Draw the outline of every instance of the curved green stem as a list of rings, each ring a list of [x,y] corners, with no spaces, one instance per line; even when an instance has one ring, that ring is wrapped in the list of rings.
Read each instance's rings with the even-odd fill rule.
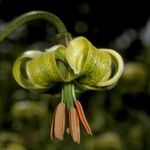
[[[68,34],[67,30],[65,26],[61,20],[55,15],[49,12],[41,11],[33,11],[26,13],[20,16],[15,19],[3,29],[1,30],[0,31],[0,43],[3,40],[13,32],[19,27],[28,22],[34,20],[38,19],[42,19],[46,20],[54,25],[54,28],[55,26],[57,30],[60,35],[62,35],[67,36]]]

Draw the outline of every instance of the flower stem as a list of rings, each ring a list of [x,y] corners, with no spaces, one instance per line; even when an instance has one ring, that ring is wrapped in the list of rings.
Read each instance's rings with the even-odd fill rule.
[[[0,30],[0,43],[3,40],[18,28],[28,22],[33,20],[40,19],[46,20],[55,26],[57,30],[60,35],[65,36],[69,36],[69,35],[65,26],[63,22],[55,15],[49,12],[43,11],[32,11],[27,13],[26,13],[20,16],[15,19],[9,24],[5,27],[3,28],[5,29]]]
[[[74,97],[73,92],[74,94],[74,90],[73,86],[75,86],[71,83],[67,83],[63,84],[63,88],[62,86],[63,90],[62,97],[64,98],[62,98],[64,103],[66,103],[68,108],[73,107],[74,103],[73,105],[74,101]]]

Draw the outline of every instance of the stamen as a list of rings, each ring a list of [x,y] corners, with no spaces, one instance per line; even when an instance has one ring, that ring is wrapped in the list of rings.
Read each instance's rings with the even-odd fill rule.
[[[72,136],[73,140],[73,141],[79,144],[80,144],[80,133],[79,120],[77,112],[75,108],[73,107],[72,106],[69,110],[69,122],[70,132]]]
[[[64,133],[65,129],[65,104],[63,103],[61,103],[57,106],[56,111],[55,117],[54,128],[54,133],[55,137],[61,140],[63,140]]]
[[[76,100],[75,103],[77,110],[77,111],[79,115],[79,117],[88,134],[91,135],[92,135],[92,132],[90,127],[86,119],[82,106],[79,101]]]

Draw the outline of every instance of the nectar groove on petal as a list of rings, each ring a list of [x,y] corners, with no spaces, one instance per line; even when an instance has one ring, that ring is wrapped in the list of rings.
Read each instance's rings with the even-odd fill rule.
[[[52,129],[53,128],[52,130],[54,130],[53,132],[51,131],[52,136],[53,138],[53,133],[54,131],[54,137],[59,138],[57,139],[63,140],[64,133],[65,129],[65,105],[64,103],[60,103],[60,105],[59,103],[56,109],[56,111],[54,115],[55,115],[54,118],[54,123],[52,120],[52,127],[53,125]]]
[[[77,109],[78,114],[81,121],[86,130],[86,132],[90,135],[92,135],[92,132],[90,127],[86,119],[82,106],[79,101],[76,100],[75,104]]]
[[[69,124],[70,132],[74,142],[78,143],[79,145],[80,143],[80,133],[79,120],[77,112],[75,108],[73,107],[72,106],[69,110]]]

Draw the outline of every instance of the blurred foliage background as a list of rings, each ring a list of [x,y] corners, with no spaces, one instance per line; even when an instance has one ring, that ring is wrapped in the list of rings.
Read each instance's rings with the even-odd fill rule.
[[[94,136],[87,136],[85,132],[81,130],[81,144],[79,145],[73,143],[70,137],[66,133],[64,141],[55,140],[51,142],[49,135],[49,128],[52,114],[56,105],[59,103],[59,97],[54,96],[47,93],[40,94],[31,92],[20,87],[15,81],[12,75],[12,67],[15,60],[23,51],[31,49],[38,49],[43,50],[50,47],[56,43],[56,31],[50,24],[45,21],[40,20],[31,22],[27,25],[21,27],[0,44],[0,150],[71,150],[146,150],[150,150],[150,107],[149,103],[150,97],[150,36],[150,19],[149,6],[143,1],[138,4],[138,2],[132,6],[131,3],[123,2],[112,5],[108,2],[102,3],[91,1],[75,1],[43,0],[21,0],[23,1],[15,0],[11,1],[5,0],[0,0],[0,27],[3,28],[10,20],[19,15],[28,11],[35,10],[43,10],[52,12],[61,18],[64,22],[70,33],[75,37],[80,35],[85,36],[97,47],[113,48],[120,53],[124,59],[125,65],[124,71],[122,77],[116,87],[111,90],[99,92],[91,91],[85,92],[80,96],[80,100],[85,110],[85,113],[93,131]]]

